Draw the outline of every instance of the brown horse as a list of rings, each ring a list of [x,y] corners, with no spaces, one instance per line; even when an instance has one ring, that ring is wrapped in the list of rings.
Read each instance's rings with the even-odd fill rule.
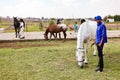
[[[67,34],[66,35],[67,27],[65,28],[64,26],[58,27],[57,25],[51,24],[53,25],[49,25],[46,30],[44,36],[47,41],[48,39],[48,34],[50,31],[50,41],[52,36],[53,35],[56,40],[57,38],[58,37],[54,35],[54,33],[58,33],[63,32],[64,37],[64,41],[65,41]],[[63,29],[63,27],[64,27],[64,28]]]

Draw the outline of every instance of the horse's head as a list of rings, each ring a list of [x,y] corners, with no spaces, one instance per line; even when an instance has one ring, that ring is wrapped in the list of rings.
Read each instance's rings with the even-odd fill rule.
[[[83,68],[84,55],[84,49],[77,49],[76,52],[77,59],[79,67],[82,68]]]
[[[13,17],[13,20],[16,21],[17,19],[17,17]]]
[[[48,36],[45,34],[44,33],[44,37],[47,41],[48,40]]]
[[[13,17],[13,19],[14,27],[19,29],[20,27],[20,23],[18,19],[16,18],[18,17]]]

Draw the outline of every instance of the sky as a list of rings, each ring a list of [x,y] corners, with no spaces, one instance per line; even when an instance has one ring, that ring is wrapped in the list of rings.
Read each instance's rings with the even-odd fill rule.
[[[101,15],[103,17],[107,15],[116,15],[116,14],[120,15],[120,0],[0,0],[0,16],[6,17],[7,16],[13,17],[14,16],[26,18],[24,17],[34,17],[38,18],[42,17],[49,18],[54,18],[52,17],[57,18],[88,18],[92,17],[93,18],[94,16]]]

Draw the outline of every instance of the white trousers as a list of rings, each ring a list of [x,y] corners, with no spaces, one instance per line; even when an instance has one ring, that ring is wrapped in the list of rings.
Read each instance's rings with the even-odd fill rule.
[[[21,29],[20,27],[19,37],[21,38],[25,37],[24,34],[24,27],[22,27]]]

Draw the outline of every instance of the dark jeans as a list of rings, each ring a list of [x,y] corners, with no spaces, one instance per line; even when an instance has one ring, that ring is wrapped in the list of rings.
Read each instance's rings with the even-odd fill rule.
[[[99,57],[98,66],[100,70],[103,70],[104,66],[103,53],[103,49],[104,43],[100,46],[99,47],[97,43],[98,56]]]

